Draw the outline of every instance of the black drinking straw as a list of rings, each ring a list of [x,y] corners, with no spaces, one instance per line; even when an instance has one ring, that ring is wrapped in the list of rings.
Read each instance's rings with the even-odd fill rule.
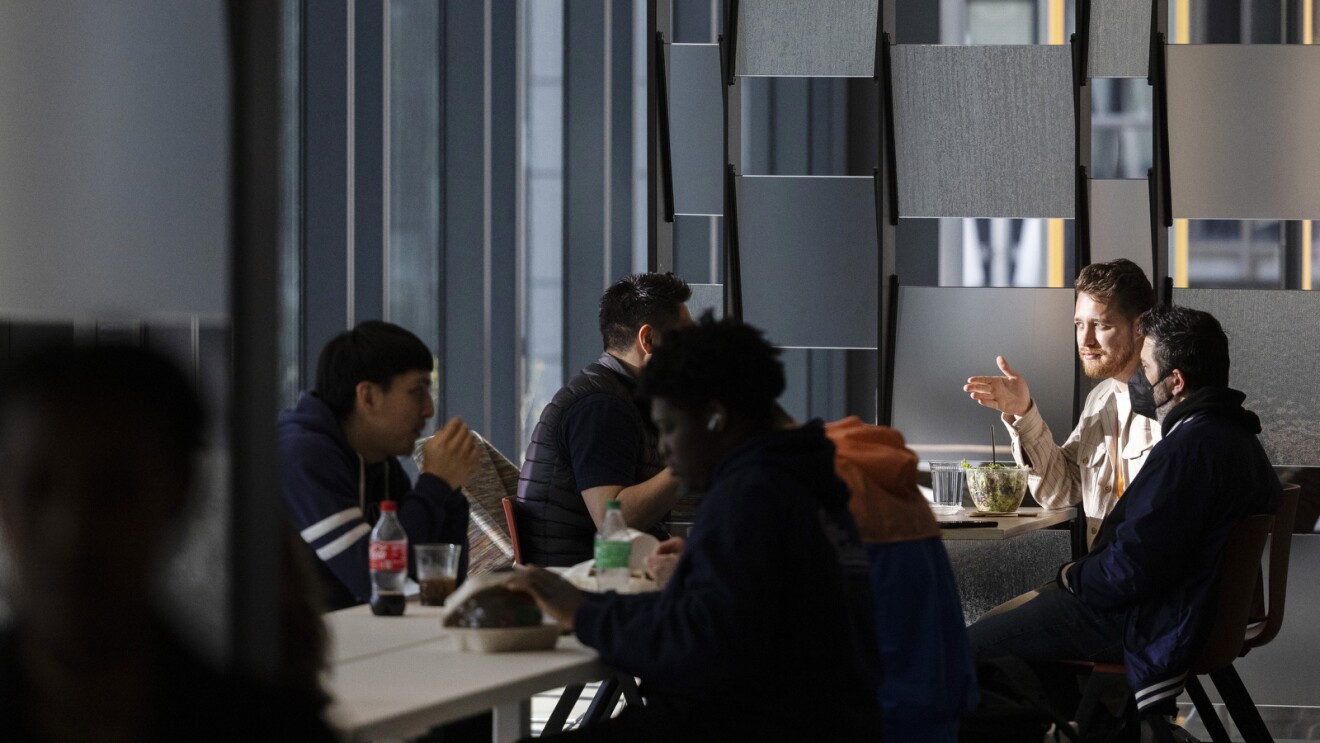
[[[992,448],[992,464],[997,464],[996,446],[995,443],[994,426],[995,425],[991,424],[990,429],[990,433]]]

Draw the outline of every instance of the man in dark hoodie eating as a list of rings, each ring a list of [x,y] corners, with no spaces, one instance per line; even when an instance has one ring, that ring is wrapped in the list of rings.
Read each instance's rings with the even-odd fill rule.
[[[459,575],[466,575],[468,502],[459,490],[477,471],[478,442],[461,419],[453,418],[425,443],[422,471],[414,486],[396,457],[410,455],[434,409],[429,390],[434,358],[423,342],[404,328],[380,321],[367,321],[329,341],[318,358],[316,388],[303,394],[295,407],[283,411],[278,418],[282,489],[291,518],[325,574],[330,609],[366,602],[370,597],[368,537],[383,500],[398,501],[398,515],[411,543],[444,542],[464,545]]]
[[[847,505],[850,494],[834,470],[834,450],[818,420],[788,431],[776,426],[775,401],[785,386],[783,367],[757,329],[729,321],[715,322],[707,315],[698,325],[671,330],[641,374],[641,390],[652,398],[651,415],[659,431],[659,451],[678,479],[707,492],[675,569],[662,591],[630,595],[585,593],[543,569],[526,569],[510,580],[509,587],[531,592],[546,611],[618,670],[641,678],[645,706],[629,706],[619,717],[565,735],[564,740],[670,741],[677,740],[792,740],[871,741],[883,738],[877,696],[879,660],[871,622],[868,563]]]
[[[1186,307],[1156,307],[1141,319],[1141,330],[1145,337],[1140,366],[1129,381],[1133,410],[1160,421],[1164,434],[1112,513],[1106,517],[1090,554],[1059,569],[1056,588],[1011,611],[972,624],[968,633],[977,656],[1014,655],[1037,661],[1080,659],[1125,664],[1138,709],[1145,714],[1172,714],[1189,668],[1201,649],[1213,615],[1222,554],[1230,534],[1247,515],[1274,512],[1281,501],[1281,486],[1256,435],[1261,431],[1258,416],[1242,407],[1244,393],[1229,388],[1228,340],[1215,317]]]

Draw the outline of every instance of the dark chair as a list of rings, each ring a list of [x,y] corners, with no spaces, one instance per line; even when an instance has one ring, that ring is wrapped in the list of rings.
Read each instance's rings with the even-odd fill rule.
[[[516,520],[516,502],[514,498],[507,496],[502,498],[502,502],[508,533],[513,546],[514,556],[514,563],[519,566],[524,564],[521,554],[520,541],[517,529]]]
[[[1232,625],[1224,621],[1226,592],[1223,588],[1228,579],[1227,552],[1225,577],[1221,579],[1220,613],[1200,659],[1188,676],[1187,689],[1214,743],[1228,743],[1229,739],[1196,675],[1210,675],[1231,717],[1246,743],[1272,743],[1272,739],[1249,693],[1232,664],[1233,660],[1270,641],[1278,634],[1283,621],[1292,532],[1300,487],[1296,485],[1285,485],[1280,506],[1271,523],[1268,573],[1261,577],[1258,560],[1240,567],[1237,573],[1253,573],[1248,577],[1237,574],[1234,589],[1247,596],[1236,596],[1238,605],[1232,607]],[[1253,615],[1253,609],[1260,609],[1256,600],[1261,582],[1266,586],[1265,613]],[[1239,623],[1239,614],[1246,618]]]
[[[1247,517],[1234,531],[1225,547],[1215,616],[1200,656],[1189,671],[1185,687],[1214,743],[1229,743],[1230,739],[1197,676],[1208,675],[1220,693],[1227,710],[1246,743],[1272,743],[1272,739],[1240,677],[1232,665],[1235,659],[1268,642],[1276,636],[1282,624],[1292,531],[1299,490],[1297,485],[1285,485],[1280,507],[1275,514],[1259,514]],[[1093,669],[1077,713],[1078,722],[1088,720],[1097,713],[1105,687],[1125,677],[1123,665],[1086,663]],[[1260,566],[1267,536],[1271,541],[1268,575],[1263,577]],[[1260,600],[1262,582],[1267,586],[1267,604]],[[1265,614],[1257,614],[1263,606]]]

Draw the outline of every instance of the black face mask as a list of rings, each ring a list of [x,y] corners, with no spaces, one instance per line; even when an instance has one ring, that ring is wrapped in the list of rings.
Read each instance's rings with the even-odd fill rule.
[[[1157,411],[1172,399],[1171,397],[1162,402],[1157,403],[1154,397],[1154,384],[1158,384],[1168,378],[1168,373],[1162,377],[1153,384],[1147,380],[1143,370],[1139,366],[1130,378],[1128,384],[1129,393],[1133,412],[1151,419],[1158,420]]]

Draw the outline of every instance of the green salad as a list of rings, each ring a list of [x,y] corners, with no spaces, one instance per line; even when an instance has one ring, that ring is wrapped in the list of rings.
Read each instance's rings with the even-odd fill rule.
[[[966,470],[968,491],[978,510],[993,512],[1012,512],[1017,510],[1025,494],[1027,483],[1027,469],[1019,467],[994,463],[981,465],[971,465],[965,459],[961,466]]]

